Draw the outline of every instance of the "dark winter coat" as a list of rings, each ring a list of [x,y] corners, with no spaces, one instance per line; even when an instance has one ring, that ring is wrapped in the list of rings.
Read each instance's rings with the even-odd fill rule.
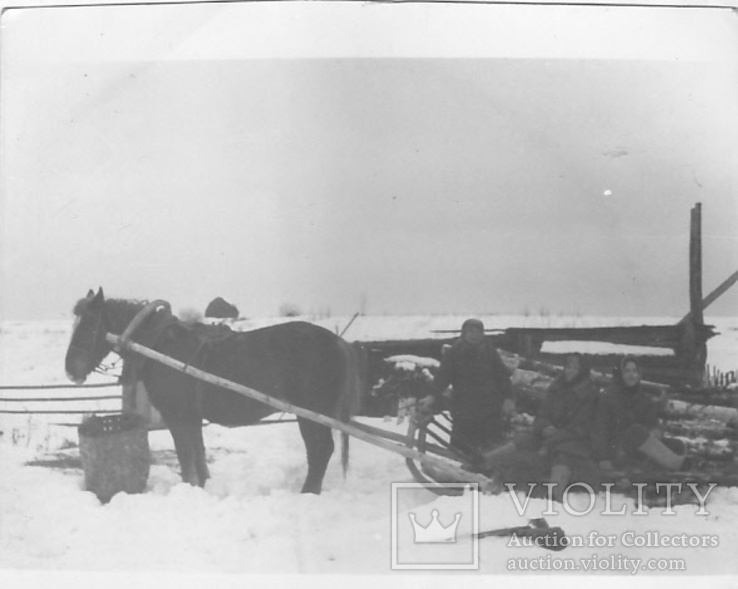
[[[533,428],[534,433],[552,453],[565,453],[583,457],[592,455],[592,443],[599,393],[587,372],[570,383],[562,375],[556,378],[550,385],[543,403],[534,421]],[[543,438],[543,430],[550,426],[556,427],[557,431],[552,437]]]
[[[639,385],[628,388],[616,374],[615,380],[601,397],[598,405],[596,421],[595,454],[598,459],[612,461],[616,459],[621,448],[627,452],[632,452],[643,444],[651,431],[659,425],[658,406]]]
[[[513,391],[509,372],[495,347],[487,339],[475,345],[459,339],[445,354],[434,380],[435,393],[439,395],[451,384],[453,388],[451,411],[454,416],[472,418],[497,415],[504,400],[513,398]]]

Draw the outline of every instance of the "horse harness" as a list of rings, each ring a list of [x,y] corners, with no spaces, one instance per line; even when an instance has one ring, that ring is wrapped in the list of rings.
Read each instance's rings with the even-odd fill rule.
[[[169,329],[175,325],[181,325],[180,321],[171,313],[169,304],[165,301],[158,300],[146,305],[134,318],[121,335],[115,349],[120,353],[134,334],[150,316],[154,315],[162,306],[168,312],[157,324],[150,326],[148,331],[149,339],[146,345],[153,349],[166,335]],[[212,350],[214,344],[227,340],[235,334],[227,327],[221,326],[196,325],[184,328],[195,334],[197,346],[185,363],[189,366],[193,366],[197,362],[198,367],[205,368],[209,356],[208,352]],[[121,382],[135,382],[140,380],[139,376],[148,359],[135,354],[135,359],[129,358],[129,362],[124,362],[123,372],[121,376]],[[206,383],[195,378],[194,388],[196,405],[198,410],[202,410],[202,398]]]

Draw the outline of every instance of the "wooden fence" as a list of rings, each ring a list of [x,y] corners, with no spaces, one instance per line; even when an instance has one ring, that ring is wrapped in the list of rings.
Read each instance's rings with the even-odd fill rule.
[[[43,405],[52,403],[56,404],[97,402],[109,400],[122,400],[122,393],[114,395],[91,395],[68,397],[59,396],[29,397],[14,397],[0,396],[0,414],[24,414],[28,415],[41,414],[80,415],[92,413],[101,414],[113,414],[120,413],[122,409],[84,409],[84,405],[80,405],[67,409],[54,409],[28,408],[16,409],[18,404],[38,403]],[[117,382],[80,385],[0,385],[0,391],[28,391],[74,389],[97,389],[121,387],[121,383]]]
[[[705,371],[705,386],[715,388],[724,388],[730,385],[738,382],[738,370],[726,371],[722,371],[708,364]]]

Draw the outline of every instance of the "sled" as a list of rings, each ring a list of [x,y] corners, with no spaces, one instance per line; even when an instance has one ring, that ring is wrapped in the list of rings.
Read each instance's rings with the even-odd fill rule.
[[[452,419],[448,412],[442,412],[428,418],[421,420],[411,417],[407,434],[406,444],[422,454],[441,457],[445,461],[449,461],[472,469],[473,458],[450,445],[450,439],[452,424]],[[456,483],[461,482],[450,477],[448,470],[437,468],[436,464],[407,457],[406,462],[408,468],[415,481],[422,484],[435,493],[441,495],[452,495],[459,494],[458,488],[448,488],[441,486],[445,483]],[[490,482],[486,485],[485,492],[495,492],[498,486],[493,478],[488,476]]]

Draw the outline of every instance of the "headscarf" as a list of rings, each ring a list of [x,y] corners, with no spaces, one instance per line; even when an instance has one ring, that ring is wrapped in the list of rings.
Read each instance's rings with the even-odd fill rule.
[[[640,380],[634,387],[628,387],[624,382],[622,374],[626,365],[629,363],[635,364],[638,369],[639,373],[641,373],[641,364],[635,356],[624,356],[613,371],[613,382],[615,383],[624,390],[634,390],[638,388],[640,384]]]

